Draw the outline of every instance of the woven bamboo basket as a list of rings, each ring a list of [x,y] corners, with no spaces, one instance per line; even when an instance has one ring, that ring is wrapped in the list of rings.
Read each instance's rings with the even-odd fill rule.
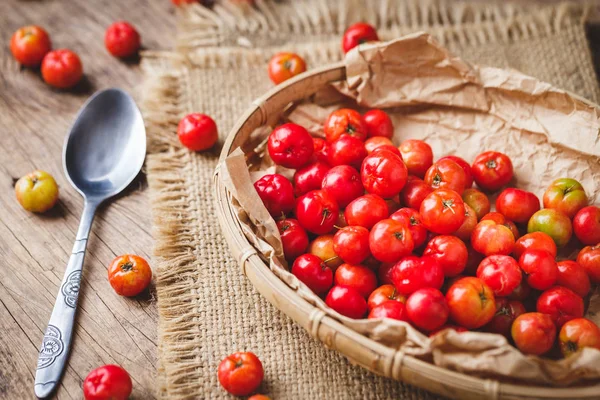
[[[576,386],[560,388],[508,383],[471,376],[446,369],[418,359],[381,344],[345,326],[302,298],[291,288],[273,273],[244,235],[231,200],[231,195],[221,180],[217,169],[215,180],[217,199],[216,209],[220,223],[233,255],[240,265],[242,271],[250,280],[255,287],[268,301],[306,329],[311,335],[326,346],[343,354],[351,363],[359,365],[377,374],[408,383],[451,398],[466,399],[600,399],[600,384],[589,386]],[[244,144],[255,129],[268,123],[274,123],[288,105],[312,95],[327,84],[346,79],[345,68],[342,62],[306,72],[277,86],[263,96],[254,101],[233,128],[225,143],[220,156],[220,166],[231,152]]]

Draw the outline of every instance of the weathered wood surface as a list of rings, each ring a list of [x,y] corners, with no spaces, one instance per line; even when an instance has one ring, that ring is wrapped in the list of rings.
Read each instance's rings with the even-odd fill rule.
[[[68,183],[63,173],[61,155],[64,138],[79,108],[90,94],[99,89],[116,86],[131,91],[142,76],[135,62],[124,63],[110,56],[104,48],[104,30],[114,21],[124,19],[134,24],[142,34],[143,47],[151,49],[167,49],[171,47],[175,29],[174,9],[169,0],[146,1],[142,0],[57,0],[35,1],[0,0],[0,399],[34,399],[33,386],[38,351],[72,247],[82,207],[82,199]],[[151,296],[138,299],[127,299],[114,294],[107,280],[107,265],[116,255],[131,252],[150,258],[152,243],[149,205],[144,191],[145,181],[142,176],[126,194],[102,208],[96,218],[89,242],[83,277],[75,335],[69,366],[55,398],[62,399],[82,399],[81,384],[88,372],[99,365],[114,363],[122,365],[129,371],[134,382],[134,399],[153,399],[156,369],[157,311]],[[71,48],[82,57],[86,79],[74,91],[62,92],[51,89],[43,83],[37,71],[22,70],[9,54],[8,42],[15,29],[26,24],[40,24],[50,33],[54,48]],[[60,187],[60,202],[49,214],[40,216],[23,211],[14,198],[13,180],[35,169],[45,169],[54,175]]]

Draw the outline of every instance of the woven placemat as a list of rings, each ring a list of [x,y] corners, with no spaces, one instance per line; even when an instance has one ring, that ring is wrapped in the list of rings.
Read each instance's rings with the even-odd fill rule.
[[[347,24],[360,19],[375,23],[384,39],[414,30],[428,30],[447,46],[470,61],[518,69],[595,101],[600,97],[585,36],[583,9],[562,5],[541,8],[531,15],[523,8],[504,6],[489,8],[458,3],[381,1],[378,8],[365,7],[357,1],[324,2],[320,0],[301,0],[278,3],[257,0],[255,7],[241,7],[218,3],[213,12],[196,6],[184,9],[176,53],[144,53],[143,65],[146,75],[142,106],[149,138],[149,152],[146,165],[154,222],[156,279],[159,315],[159,366],[157,395],[166,398],[227,398],[217,381],[217,365],[224,356],[235,351],[246,350],[255,352],[263,361],[266,376],[260,391],[276,399],[287,398],[343,399],[398,398],[433,399],[438,397],[423,390],[376,376],[359,367],[353,366],[337,353],[327,349],[260,296],[241,273],[237,261],[231,258],[214,213],[213,173],[220,149],[195,155],[180,147],[176,135],[178,120],[189,112],[204,112],[216,120],[222,141],[236,120],[254,99],[273,86],[266,76],[266,61],[280,48],[301,52],[312,67],[337,60],[341,57],[339,38]]]

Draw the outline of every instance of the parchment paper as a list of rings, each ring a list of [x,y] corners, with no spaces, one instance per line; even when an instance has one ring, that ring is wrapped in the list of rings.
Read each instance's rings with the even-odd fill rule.
[[[508,154],[513,161],[516,178],[511,184],[535,193],[541,198],[545,188],[556,178],[567,176],[579,180],[586,189],[591,203],[597,202],[599,193],[596,188],[600,175],[598,132],[600,123],[598,106],[516,71],[468,64],[443,48],[428,34],[416,33],[391,42],[366,45],[351,51],[346,57],[347,80],[333,85],[338,92],[333,95],[330,87],[294,107],[283,119],[302,124],[314,135],[322,135],[322,124],[331,110],[350,104],[359,109],[378,107],[385,109],[392,117],[395,129],[394,144],[412,138],[425,139],[432,147],[436,158],[455,153],[470,162],[482,151],[495,150]],[[392,320],[355,320],[344,317],[330,308],[287,269],[277,228],[253,187],[253,182],[267,173],[279,172],[289,177],[293,172],[274,165],[264,150],[264,142],[273,127],[260,127],[252,136],[252,140],[229,156],[219,172],[232,195],[244,233],[270,265],[272,271],[305,299],[351,328],[377,341],[447,368],[480,376],[561,386],[583,381],[600,379],[600,350],[586,349],[567,359],[555,359],[523,355],[501,335],[478,332],[457,333],[447,330],[430,339],[404,322]],[[600,294],[597,287],[590,299],[586,317],[600,323]]]

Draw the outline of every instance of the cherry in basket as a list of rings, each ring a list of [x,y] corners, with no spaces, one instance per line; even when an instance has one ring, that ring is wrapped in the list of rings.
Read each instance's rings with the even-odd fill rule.
[[[600,283],[600,244],[596,244],[598,245],[584,247],[579,253],[577,257],[577,263],[583,267],[587,273],[591,281],[596,284]]]
[[[268,137],[268,153],[275,163],[284,167],[297,169],[305,165],[311,159],[314,149],[314,144],[312,138],[306,129],[299,125],[291,123],[286,123],[275,128]]]

